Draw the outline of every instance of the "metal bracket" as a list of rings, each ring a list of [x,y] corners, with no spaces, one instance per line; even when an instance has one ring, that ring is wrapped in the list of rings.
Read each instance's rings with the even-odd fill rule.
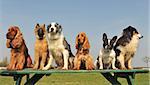
[[[110,73],[100,73],[113,85],[121,85],[119,81],[117,80],[115,76],[114,76]]]
[[[19,85],[21,84],[22,77],[25,75],[14,75],[13,77],[15,82],[16,80],[16,83],[14,84]]]
[[[30,78],[26,78],[28,79],[25,84],[26,85],[33,85],[42,78],[45,74],[35,74]]]

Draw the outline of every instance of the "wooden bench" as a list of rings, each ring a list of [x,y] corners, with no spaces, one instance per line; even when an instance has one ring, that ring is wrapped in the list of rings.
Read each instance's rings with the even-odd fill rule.
[[[140,69],[124,70],[48,70],[44,71],[38,70],[26,69],[19,71],[12,71],[4,70],[0,70],[0,75],[5,76],[11,76],[15,79],[13,80],[16,81],[16,85],[20,85],[21,81],[23,76],[26,76],[26,80],[25,85],[33,85],[38,81],[45,75],[48,76],[46,75],[50,76],[50,74],[56,73],[60,74],[59,73],[63,74],[61,73],[101,73],[111,84],[116,85],[121,85],[121,83],[116,79],[119,77],[126,78],[129,85],[134,85],[135,74],[140,73],[149,73],[150,71],[148,68],[146,69]],[[29,76],[32,75],[31,77]]]

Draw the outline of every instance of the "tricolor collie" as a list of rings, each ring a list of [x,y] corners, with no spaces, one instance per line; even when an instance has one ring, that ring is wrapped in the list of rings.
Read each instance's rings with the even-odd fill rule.
[[[132,59],[137,49],[139,41],[139,39],[140,39],[144,36],[141,36],[141,35],[134,27],[130,26],[124,29],[123,30],[122,36],[117,40],[116,44],[114,49],[116,53],[117,61],[116,66],[121,69],[132,69],[131,63],[132,61]]]
[[[114,49],[114,44],[117,38],[117,36],[115,36],[111,39],[108,39],[106,33],[104,33],[103,36],[103,48],[101,49],[100,50],[98,57],[95,63],[96,67],[95,65],[96,69],[108,69],[112,68],[113,69],[118,69],[115,67],[115,63],[116,59],[115,57],[116,55]]]
[[[71,51],[70,46],[65,39],[65,38],[62,32],[62,28],[61,25],[55,22],[50,23],[47,27],[47,36],[48,44],[49,54],[50,58],[47,65],[44,68],[44,70],[46,70],[50,68],[51,68],[52,64],[52,61],[55,60],[55,64],[56,62],[58,68],[64,69],[68,69],[68,67],[73,68],[73,64],[74,56]]]

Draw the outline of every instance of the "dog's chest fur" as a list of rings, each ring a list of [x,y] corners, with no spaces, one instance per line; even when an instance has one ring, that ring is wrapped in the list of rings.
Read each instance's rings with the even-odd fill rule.
[[[103,63],[107,64],[112,62],[113,58],[115,58],[115,51],[114,50],[102,49],[100,51],[100,56],[101,54]]]
[[[131,54],[135,53],[138,45],[139,39],[137,37],[133,36],[130,42],[125,46],[120,46],[116,48],[118,49],[123,53],[131,53]]]
[[[35,45],[36,49],[35,47],[35,50],[38,50],[39,54],[43,54],[41,53],[49,51],[48,50],[48,46],[46,38],[42,40],[38,40],[37,38]],[[40,49],[42,50],[39,50]]]

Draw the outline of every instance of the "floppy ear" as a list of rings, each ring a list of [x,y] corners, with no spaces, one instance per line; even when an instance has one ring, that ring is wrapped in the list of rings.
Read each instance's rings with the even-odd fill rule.
[[[6,44],[7,48],[11,48],[10,42],[12,41],[9,39],[7,39]]]
[[[78,48],[78,36],[79,36],[78,34],[75,41],[75,46],[77,50]]]
[[[103,47],[104,49],[107,44],[108,46],[108,41],[106,33],[103,33]]]
[[[90,47],[89,41],[86,35],[85,36],[85,40],[83,44],[83,48],[85,49],[89,49]]]
[[[115,36],[111,39],[110,44],[111,45],[113,45],[117,39],[117,36]]]
[[[16,27],[17,33],[17,34],[13,40],[12,40],[11,44],[13,48],[18,48],[22,45],[23,41],[23,37],[21,32],[18,27]]]
[[[63,31],[62,30],[62,26],[60,25],[58,25],[59,28],[59,32]]]
[[[50,29],[51,25],[50,23],[47,27],[47,32],[49,32],[49,27]]]

